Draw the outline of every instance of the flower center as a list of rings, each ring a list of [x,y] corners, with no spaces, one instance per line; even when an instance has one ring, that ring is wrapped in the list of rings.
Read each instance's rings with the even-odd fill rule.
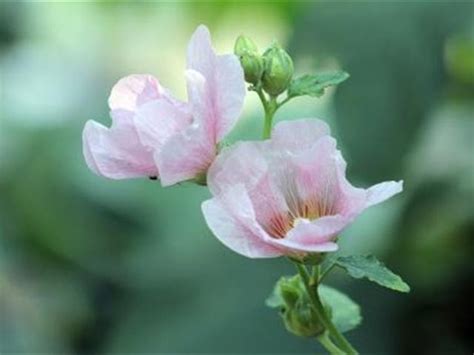
[[[271,217],[265,225],[267,231],[272,238],[280,239],[285,237],[288,231],[302,223],[305,224],[309,223],[321,217],[333,214],[333,209],[327,201],[318,201],[315,199],[310,199],[301,203],[297,200],[293,201],[293,205],[289,204],[290,206],[289,211],[275,214]]]
[[[284,238],[287,232],[301,223],[305,224],[310,223],[312,219],[301,217],[295,217],[290,213],[286,213],[282,214],[278,214],[271,219],[269,224],[267,228],[267,232],[273,237],[279,239]]]

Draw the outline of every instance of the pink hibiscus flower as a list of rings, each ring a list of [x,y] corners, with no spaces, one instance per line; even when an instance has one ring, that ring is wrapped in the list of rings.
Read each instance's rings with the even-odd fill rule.
[[[271,140],[256,142],[242,142],[223,151],[208,170],[208,185],[214,197],[203,203],[202,208],[207,224],[219,240],[232,250],[245,256],[253,258],[274,257],[283,255],[302,256],[310,253],[337,251],[336,237],[346,227],[366,208],[381,202],[402,191],[402,182],[384,182],[367,189],[356,188],[347,181],[345,175],[346,163],[337,148],[335,139],[330,136],[329,126],[321,121],[314,118],[278,123],[273,130]]]
[[[133,75],[120,80],[112,90],[108,103],[111,109],[112,125],[109,129],[94,121],[87,121],[83,134],[83,145],[85,160],[90,169],[98,174],[109,178],[118,179],[148,176],[159,176],[164,187],[193,178],[200,174],[205,173],[217,154],[216,146],[233,128],[241,112],[246,91],[243,71],[236,55],[216,55],[212,47],[209,30],[201,24],[194,33],[188,46],[186,75],[188,96],[188,102],[182,102],[172,97],[170,93],[159,85],[159,81],[149,75]]]

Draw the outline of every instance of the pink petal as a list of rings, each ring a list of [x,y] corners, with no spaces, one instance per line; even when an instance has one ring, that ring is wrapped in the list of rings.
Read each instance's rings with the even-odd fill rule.
[[[225,148],[222,150],[208,171],[208,187],[215,196],[227,188],[237,184],[244,184],[248,191],[252,189],[257,185],[260,180],[268,171],[268,165],[266,160],[261,151],[267,143],[261,142],[239,142],[231,147]]]
[[[382,202],[395,195],[399,193],[403,190],[403,181],[397,181],[399,182],[392,181],[387,182],[383,182],[373,186],[366,190],[367,192],[367,201],[366,208],[371,206]]]
[[[307,213],[316,217],[341,213],[339,200],[345,197],[344,193],[340,189],[338,181],[339,168],[337,158],[336,142],[331,136],[323,136],[315,141],[311,146],[303,150],[291,153],[283,148],[279,149],[275,148],[280,154],[274,154],[275,160],[271,168],[279,187],[283,193],[290,209],[296,215],[303,215]],[[361,189],[362,199],[366,196]]]
[[[335,155],[335,159],[337,170],[338,196],[335,202],[335,208],[339,213],[347,216],[354,217],[360,213],[365,207],[366,194],[364,189],[355,187],[346,179],[346,167],[347,165],[340,151],[337,151]]]
[[[243,185],[237,185],[227,190],[224,194],[206,201],[202,204],[202,208],[206,222],[213,233],[222,243],[234,251],[242,255],[252,258],[263,258],[280,256],[283,253],[275,247],[264,242],[265,237],[265,233],[255,220],[255,214],[250,200]]]
[[[217,141],[221,141],[234,127],[242,111],[246,92],[246,88],[243,70],[237,57],[231,54],[218,56],[214,83],[210,89],[211,97],[214,97],[213,103],[215,104],[214,115],[219,115],[219,119],[216,123],[216,127]]]
[[[197,111],[198,118],[207,128],[212,135],[215,141],[218,142],[233,128],[241,112],[246,92],[243,70],[238,59],[235,55],[227,55],[217,56],[212,47],[210,34],[207,28],[201,25],[193,34],[189,43],[187,59],[188,63],[187,68],[192,71],[200,73],[204,79],[203,87],[198,93],[200,97],[190,94],[190,103],[193,104],[194,100],[198,100],[201,110]],[[188,83],[188,92],[192,91]]]
[[[162,99],[147,102],[138,108],[134,120],[135,125],[140,139],[143,145],[153,148],[156,151],[160,151],[165,143],[171,136],[184,129],[192,123],[192,115],[180,105],[178,106],[168,100]]]
[[[198,71],[188,69],[185,73],[186,79],[189,104],[189,108],[192,113],[194,122],[202,127],[205,134],[202,138],[207,140],[211,144],[216,145],[217,141],[215,131],[215,126],[213,121],[208,119],[209,106],[211,105],[210,98],[207,93],[207,87],[206,78]]]
[[[335,139],[329,136],[324,136],[313,143],[311,147],[294,156],[292,160],[297,168],[295,172],[295,178],[299,193],[303,201],[312,197],[320,201],[332,202],[337,192],[337,170],[335,158],[336,150],[336,143]]]
[[[207,27],[200,24],[193,34],[188,44],[187,55],[187,68],[200,72],[205,78],[213,78],[216,62],[216,55],[212,46],[210,33]]]
[[[237,184],[243,184],[246,189],[254,207],[257,216],[257,220],[263,225],[267,224],[271,218],[286,212],[288,208],[282,195],[271,179],[271,173],[266,158],[262,152],[268,144],[267,142],[239,142],[231,148],[225,149],[220,153],[212,165],[208,172],[208,184],[209,188],[214,195],[218,195],[222,191]]]
[[[337,203],[337,210],[343,215],[354,217],[363,212],[366,208],[384,201],[385,200],[402,191],[403,187],[403,181],[396,182],[392,181],[377,184],[366,190],[361,188],[354,187],[346,178],[346,163],[339,151],[337,151],[336,160],[338,171],[338,175],[337,179],[340,193]]]
[[[362,189],[356,188],[349,183],[346,178],[346,163],[341,154],[337,149],[335,139],[329,136],[324,136],[319,139],[310,147],[296,155],[293,159],[297,167],[296,172],[296,183],[300,198],[304,201],[311,200],[318,201],[320,215],[328,215],[341,214],[347,216],[353,216],[359,213],[365,206],[366,192]]]
[[[277,239],[276,242],[280,247],[285,247],[287,251],[286,254],[290,254],[309,253],[317,253],[334,252],[338,250],[338,246],[337,243],[329,241],[330,242],[324,242],[312,245],[303,246],[299,243],[292,241],[288,239]]]
[[[164,144],[161,150],[155,153],[155,159],[159,168],[161,183],[164,186],[169,186],[179,182],[191,179],[200,173],[205,173],[216,155],[216,146],[206,139],[207,133],[202,125],[193,124],[184,130],[170,137]]]
[[[148,176],[157,176],[158,172],[151,152],[142,147],[132,123],[125,120],[116,121],[110,129],[94,121],[90,120],[86,124],[83,131],[83,153],[87,164],[90,169],[97,174],[113,179],[121,179]]]
[[[278,149],[287,149],[293,151],[299,151],[304,150],[312,146],[321,138],[330,134],[330,128],[324,121],[314,118],[308,118],[304,119],[301,119],[289,121],[282,121],[276,124],[272,132],[272,136],[271,140],[273,145]]]
[[[110,109],[113,110],[121,110],[134,111],[140,105],[148,101],[158,98],[163,95],[164,90],[160,85],[157,79],[150,75],[144,74],[134,74],[120,79],[112,89],[111,93],[108,100]]]

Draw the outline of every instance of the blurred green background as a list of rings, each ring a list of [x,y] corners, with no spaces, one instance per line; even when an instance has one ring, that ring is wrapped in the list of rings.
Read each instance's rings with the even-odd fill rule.
[[[248,260],[223,247],[209,232],[201,216],[200,203],[209,196],[207,190],[186,184],[163,190],[158,183],[146,180],[111,181],[91,174],[82,158],[81,133],[86,119],[95,119],[109,125],[107,98],[111,87],[120,77],[133,73],[150,73],[184,99],[185,44],[198,24],[208,24],[219,52],[229,52],[241,32],[254,38],[262,49],[276,38],[290,50],[299,73],[343,68],[352,78],[320,99],[296,99],[278,114],[278,120],[317,116],[328,120],[348,161],[350,179],[361,187],[385,180],[405,179],[405,192],[377,208],[370,209],[341,236],[342,253],[374,253],[413,286],[410,295],[395,294],[364,281],[354,281],[335,271],[328,282],[347,291],[363,307],[364,325],[347,336],[362,353],[415,354],[466,354],[474,351],[473,330],[474,132],[474,2],[400,2],[308,2],[88,3],[0,3],[0,66],[1,70],[0,139],[0,351],[4,353],[159,353],[311,353],[323,351],[314,340],[296,338],[285,331],[276,313],[263,305],[278,276],[294,272],[285,259]],[[244,115],[230,139],[256,138],[261,130],[262,112],[253,93],[248,93]]]

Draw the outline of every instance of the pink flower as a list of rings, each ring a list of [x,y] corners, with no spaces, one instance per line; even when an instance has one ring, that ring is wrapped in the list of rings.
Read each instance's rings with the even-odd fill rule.
[[[241,142],[221,153],[208,171],[208,185],[214,197],[204,202],[202,208],[207,224],[219,240],[234,251],[250,258],[276,257],[282,255],[299,256],[317,252],[328,252],[337,250],[336,237],[346,227],[366,208],[381,202],[402,191],[402,182],[384,182],[367,189],[353,187],[345,178],[346,164],[340,152],[336,148],[336,140],[330,136],[329,128],[323,121],[312,119],[303,119],[298,121],[280,122],[274,127],[271,140],[259,142]]]
[[[246,91],[243,71],[236,55],[216,55],[212,47],[210,35],[208,29],[202,25],[197,28],[188,45],[186,78],[187,82],[188,102],[182,102],[174,98],[160,86],[157,80],[148,75],[133,75],[123,79],[113,88],[109,103],[111,109],[112,125],[109,129],[93,121],[88,121],[83,131],[84,155],[90,169],[100,175],[116,179],[146,176],[159,176],[164,187],[193,178],[200,174],[205,173],[217,154],[216,146],[233,128],[241,112]]]

